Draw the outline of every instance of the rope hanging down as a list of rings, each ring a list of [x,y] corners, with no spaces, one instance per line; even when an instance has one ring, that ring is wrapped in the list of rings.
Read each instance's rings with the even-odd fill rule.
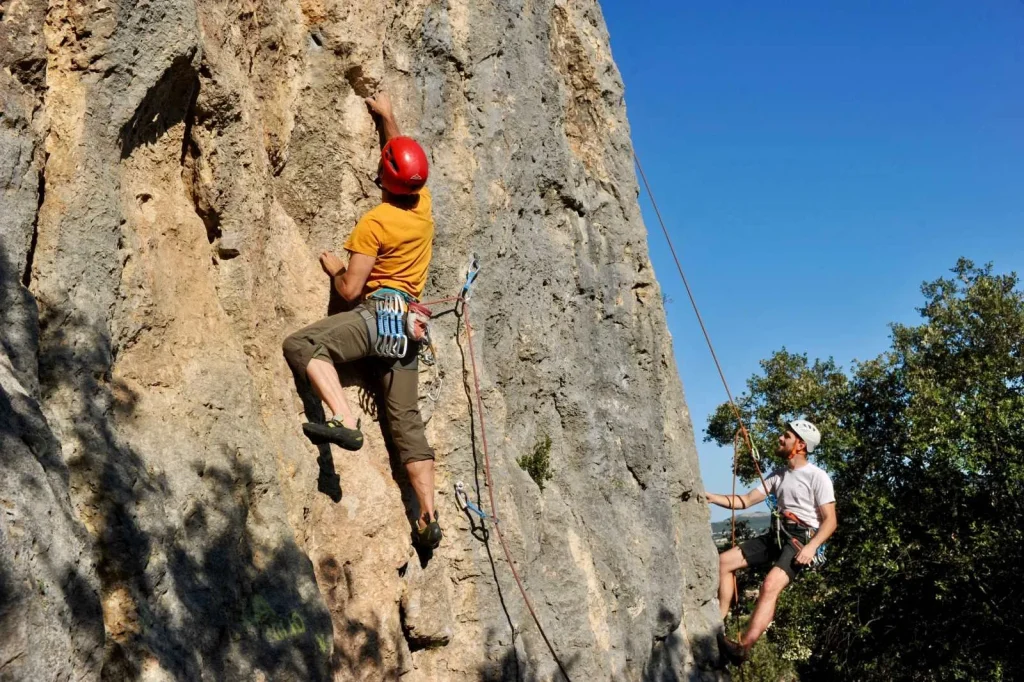
[[[759,459],[756,448],[748,431],[743,422],[741,413],[735,402],[693,294],[680,262],[668,231],[666,227],[642,166],[638,157],[634,151],[634,160],[650,200],[680,276],[692,306],[721,380],[738,425],[738,430],[743,436],[750,450],[756,471],[767,496],[769,492],[759,464]]]
[[[464,502],[485,520],[490,517],[507,562],[525,603],[548,649],[562,674],[567,682],[572,681],[541,624],[514,563],[501,529],[494,494],[481,393],[475,357],[474,345],[469,313],[469,301],[479,268],[478,260],[474,255],[469,264],[466,281],[458,296],[427,302],[423,305],[429,305],[450,302],[461,303],[463,316],[465,321],[473,375],[475,397],[480,424],[480,429],[485,468],[485,479],[488,490],[491,514],[489,516],[470,502],[467,495]]]

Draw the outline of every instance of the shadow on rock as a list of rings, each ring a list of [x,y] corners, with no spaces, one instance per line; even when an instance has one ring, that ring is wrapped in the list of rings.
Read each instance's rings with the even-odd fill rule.
[[[199,75],[192,63],[194,52],[176,58],[157,82],[150,88],[130,119],[121,128],[118,138],[122,159],[128,158],[137,147],[154,143],[174,126],[190,118],[190,114],[195,105],[199,90]]]
[[[316,446],[319,454],[317,460],[319,471],[317,490],[336,503],[340,502],[343,495],[340,478],[336,470],[332,452],[329,444],[321,444]],[[318,423],[324,423],[326,418],[321,401],[315,394],[307,379],[291,367],[294,384],[303,406],[303,411],[306,419],[311,422]]]
[[[543,646],[538,650],[538,655],[543,654],[543,671],[537,667],[532,667],[515,645],[510,645],[497,637],[496,630],[490,629],[485,640],[485,650],[489,652],[496,650],[503,651],[497,658],[492,658],[479,669],[479,682],[546,682],[550,680],[554,682],[572,682],[573,670],[576,666],[581,654],[575,654],[567,660],[552,661],[550,652]],[[552,665],[562,667],[551,670]],[[531,620],[530,627],[535,627]]]
[[[714,637],[706,636],[688,637],[678,616],[662,607],[659,612],[659,621],[674,624],[666,637],[655,637],[651,644],[650,655],[642,677],[645,682],[712,682],[721,680],[717,643]]]
[[[255,479],[250,464],[236,453],[203,452],[203,460],[230,463],[224,466],[200,464],[187,491],[173,491],[168,477],[150,465],[113,430],[115,417],[126,421],[135,410],[139,396],[112,377],[109,335],[104,327],[64,313],[50,312],[41,319],[40,382],[45,393],[75,412],[69,419],[65,444],[76,508],[92,535],[107,634],[102,679],[135,679],[154,664],[175,679],[247,679],[259,673],[273,680],[327,680],[333,636],[330,615],[321,600],[309,560],[288,537],[275,537],[259,515],[260,500],[267,492],[267,483]],[[68,599],[74,602],[75,580],[68,582]]]

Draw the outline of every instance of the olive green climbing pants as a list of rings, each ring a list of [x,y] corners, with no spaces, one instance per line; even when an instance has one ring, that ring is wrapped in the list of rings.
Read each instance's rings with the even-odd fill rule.
[[[413,342],[404,358],[395,359],[374,357],[366,324],[358,309],[368,305],[363,303],[353,310],[332,315],[301,329],[287,337],[283,343],[284,356],[294,371],[305,378],[307,365],[315,357],[337,364],[351,362],[372,356],[373,373],[380,384],[391,439],[403,464],[432,459],[435,454],[425,438],[424,425],[418,407],[418,344]]]

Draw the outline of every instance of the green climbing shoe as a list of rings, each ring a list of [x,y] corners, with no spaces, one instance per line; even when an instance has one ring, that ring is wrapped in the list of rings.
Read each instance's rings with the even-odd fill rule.
[[[734,665],[740,665],[746,661],[749,657],[750,649],[735,641],[728,639],[722,632],[718,632],[717,639],[720,653],[728,662]]]
[[[302,424],[303,432],[311,442],[318,445],[328,443],[334,443],[347,450],[356,451],[362,448],[363,442],[363,435],[359,428],[360,424],[358,421],[355,429],[347,428],[340,420],[332,419],[323,424],[307,423]]]
[[[436,549],[440,544],[443,537],[442,531],[437,521],[438,515],[435,510],[434,517],[426,526],[421,529],[417,525],[417,529],[414,533],[414,541],[416,545],[424,549]]]

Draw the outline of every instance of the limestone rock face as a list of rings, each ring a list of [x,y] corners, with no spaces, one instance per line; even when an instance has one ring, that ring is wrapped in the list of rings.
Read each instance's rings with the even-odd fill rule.
[[[0,541],[0,680],[554,680],[562,676],[517,587],[497,535],[499,528],[548,640],[572,680],[718,679],[712,671],[716,568],[694,443],[639,210],[622,88],[598,5],[593,1],[344,3],[331,0],[16,0],[0,3],[0,322]],[[474,253],[482,267],[468,307],[435,306],[436,365],[421,367],[421,405],[437,458],[437,504],[446,539],[430,557],[411,549],[408,482],[379,431],[375,393],[357,366],[341,368],[350,398],[362,411],[367,443],[357,454],[314,447],[302,437],[300,422],[320,416],[320,407],[282,361],[280,346],[286,334],[327,314],[332,297],[316,256],[340,247],[358,217],[376,203],[377,136],[362,99],[382,88],[391,92],[401,126],[429,150],[437,231],[426,299],[455,296]],[[551,476],[542,489],[516,461],[540,449],[548,452]],[[453,489],[459,483],[499,524],[462,511]],[[474,404],[473,359],[479,371],[483,413]]]

